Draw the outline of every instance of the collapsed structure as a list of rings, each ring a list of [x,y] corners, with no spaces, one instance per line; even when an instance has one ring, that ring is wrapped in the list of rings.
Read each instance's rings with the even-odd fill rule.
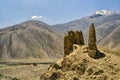
[[[73,50],[73,44],[84,45],[84,40],[83,36],[82,31],[68,31],[68,32],[64,37],[64,56],[66,56],[70,54]],[[94,25],[93,22],[90,26],[89,31],[89,35],[88,46],[89,50],[88,51],[88,55],[92,58],[96,59],[98,56],[99,51],[98,50],[96,44],[96,34]]]
[[[68,31],[68,35],[67,33],[64,37],[64,56],[66,56],[70,54],[73,50],[73,44],[84,45],[84,41],[82,31]]]
[[[99,52],[96,45],[96,33],[95,28],[93,23],[92,23],[89,28],[89,34],[88,47],[89,47],[88,54],[89,56],[95,59],[98,58],[98,54]]]
[[[106,59],[102,59],[100,63],[100,61],[97,61],[95,62],[88,58],[85,53],[88,53],[89,57],[96,59],[104,57],[103,53],[100,53],[97,48],[96,43],[96,34],[93,22],[90,26],[89,31],[89,35],[88,46],[84,45],[84,41],[82,31],[68,31],[64,38],[64,57],[53,64],[48,68],[47,72],[40,77],[40,80],[80,80],[78,79],[87,80],[107,80],[108,78],[106,74],[107,74],[106,70],[110,70],[113,72],[114,69],[115,71],[115,68],[114,67],[112,71],[110,67],[109,69],[108,67],[111,66],[113,67],[114,66],[110,64],[112,63],[107,63],[107,66],[106,63]],[[107,72],[111,73],[109,71]],[[77,45],[72,45],[75,44]],[[101,64],[102,62],[102,66]]]

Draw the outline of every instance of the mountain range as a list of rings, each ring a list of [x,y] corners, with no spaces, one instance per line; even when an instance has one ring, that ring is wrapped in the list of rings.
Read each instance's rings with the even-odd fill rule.
[[[0,30],[0,58],[4,60],[4,59],[8,59],[10,58],[14,59],[18,59],[35,58],[54,58],[62,56],[63,52],[63,40],[61,36],[55,31],[51,28],[50,30],[50,25],[47,24],[37,20],[32,20],[28,21],[12,26],[5,28]]]
[[[90,24],[92,23],[96,24],[95,25],[97,36],[97,44],[102,46],[106,46],[106,47],[119,50],[120,48],[120,35],[119,37],[120,31],[120,12],[109,11],[105,10],[99,10],[101,11],[96,11],[96,12],[88,16],[83,17],[77,20],[72,21],[67,23],[53,25],[49,25],[43,22],[36,20],[31,20],[23,22],[19,24],[2,29],[0,29],[0,59],[15,58],[19,59],[32,58],[54,58],[63,56],[63,36],[67,31],[72,30],[81,30],[83,31],[84,39],[87,45],[88,35],[88,29]]]
[[[119,32],[120,24],[120,12],[113,11],[101,10],[100,11],[96,11],[96,12],[89,16],[82,17],[81,19],[75,20],[67,23],[61,24],[57,24],[53,26],[55,28],[65,33],[69,30],[82,30],[84,35],[84,38],[87,45],[87,42],[89,25],[92,23],[96,24],[95,25],[97,37],[97,43],[100,45],[106,46],[110,48],[115,48],[120,49],[119,46],[120,48],[119,42],[120,44],[120,35],[119,37],[120,31]]]

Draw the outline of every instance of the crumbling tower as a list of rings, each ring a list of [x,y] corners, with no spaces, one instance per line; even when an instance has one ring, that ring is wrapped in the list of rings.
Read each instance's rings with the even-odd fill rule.
[[[92,23],[89,28],[89,34],[88,47],[89,47],[88,54],[90,57],[96,59],[98,56],[99,51],[98,50],[96,44],[96,34],[94,24]]]
[[[75,34],[75,40],[74,44],[83,45],[84,45],[84,41],[82,31],[76,31]]]
[[[73,50],[73,44],[72,37],[70,35],[66,34],[64,37],[64,56],[69,55]]]
[[[73,50],[73,44],[84,45],[84,41],[82,31],[74,31],[76,32],[72,31],[68,31],[68,35],[67,33],[64,37],[64,56],[69,55]]]

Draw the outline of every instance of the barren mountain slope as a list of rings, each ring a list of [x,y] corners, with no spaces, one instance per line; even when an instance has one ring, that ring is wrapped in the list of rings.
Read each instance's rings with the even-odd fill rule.
[[[109,35],[99,42],[99,44],[102,44],[108,47],[120,50],[120,43],[119,45],[120,41],[120,24],[116,29],[112,31]]]
[[[103,40],[105,38],[110,34],[118,27],[119,27],[120,23],[120,20],[116,20],[114,21],[105,23],[97,27],[99,28],[96,28],[97,36],[97,38],[99,44],[99,41]]]
[[[97,43],[99,43],[100,44],[101,42],[106,43],[102,41],[105,41],[104,39],[111,34],[114,35],[114,34],[111,33],[118,27],[119,27],[120,24],[120,13],[119,12],[112,12],[110,14],[105,14],[103,10],[102,11],[97,11],[97,12],[89,16],[82,17],[81,19],[75,20],[67,23],[64,23],[64,24],[58,24],[53,26],[55,28],[61,31],[63,31],[64,33],[67,32],[68,30],[82,30],[83,31],[83,35],[84,35],[85,42],[87,43],[87,41],[88,39],[87,38],[88,38],[88,34],[87,33],[88,32],[88,28],[91,23],[94,23],[95,24],[96,32],[97,33]],[[113,43],[112,46],[114,46],[114,48],[118,45],[119,45],[119,43],[117,45]],[[113,40],[113,42],[117,43],[115,39],[112,39]],[[109,13],[110,11],[104,11]],[[119,34],[116,35],[119,37]],[[120,41],[120,39],[118,38],[117,39]],[[103,12],[102,14],[101,12]],[[108,45],[106,45],[107,47]],[[116,45],[116,46],[113,45]],[[98,13],[99,12],[99,13]],[[100,42],[100,43],[99,43]],[[104,46],[105,46],[105,45]]]
[[[21,58],[19,59],[28,58],[45,58],[60,57],[62,54],[62,49],[63,51],[62,47],[63,47],[61,43],[62,41],[62,37],[56,32],[51,28],[50,27],[50,26],[42,22],[35,20],[29,20],[31,21],[27,21],[10,27],[3,29],[0,30],[0,57],[1,59],[16,58]]]

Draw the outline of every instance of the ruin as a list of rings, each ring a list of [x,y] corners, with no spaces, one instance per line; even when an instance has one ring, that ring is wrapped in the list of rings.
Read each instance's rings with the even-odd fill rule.
[[[65,35],[64,38],[64,56],[68,55],[73,51],[73,47],[72,49],[73,46],[72,41],[71,37],[72,38],[71,36],[67,35]]]
[[[88,54],[90,57],[96,59],[98,56],[99,51],[98,50],[96,44],[96,33],[95,28],[93,23],[92,23],[89,28],[89,34],[88,47],[89,47]]]
[[[82,31],[68,31],[68,32],[64,37],[64,56],[69,55],[73,50],[73,44],[84,45],[84,40],[83,36]]]
[[[84,39],[82,31],[68,31],[68,32],[64,37],[64,56],[69,55],[73,50],[73,44],[84,45]],[[94,25],[94,23],[92,23],[89,28],[89,32],[88,47],[88,54],[90,57],[95,59],[98,58],[99,54],[99,52],[96,45],[96,33]]]
[[[83,45],[84,45],[84,41],[82,31],[76,31],[75,34],[75,38],[74,42],[75,40],[74,44]]]

